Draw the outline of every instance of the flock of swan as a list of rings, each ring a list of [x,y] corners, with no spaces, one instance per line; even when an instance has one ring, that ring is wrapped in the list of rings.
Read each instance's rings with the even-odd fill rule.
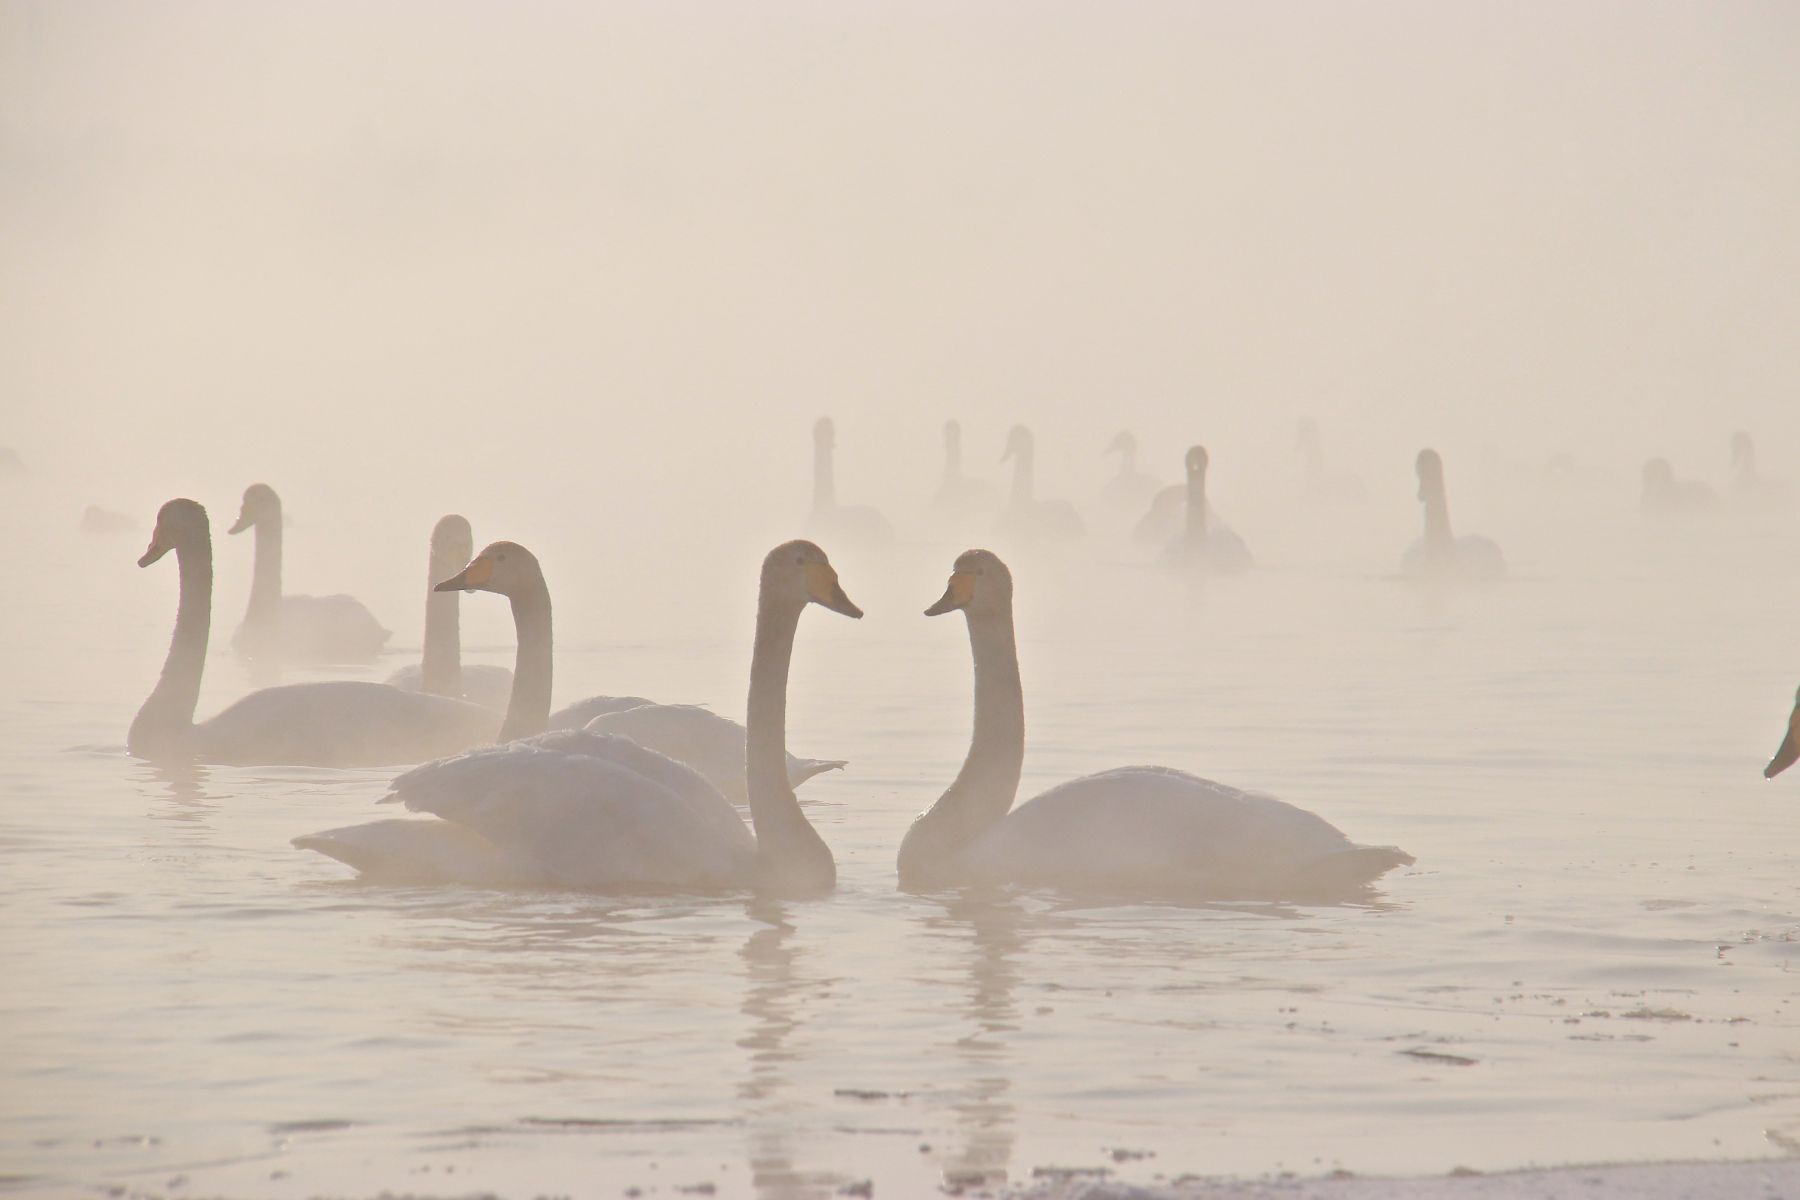
[[[845,761],[793,756],[785,743],[788,670],[802,612],[812,604],[853,619],[861,616],[818,543],[796,539],[773,548],[762,562],[745,724],[698,706],[599,694],[551,711],[554,646],[550,591],[537,556],[516,542],[496,541],[475,554],[468,520],[446,515],[431,533],[423,658],[381,682],[303,682],[254,690],[202,722],[194,720],[211,627],[213,552],[209,516],[198,502],[179,498],[162,505],[141,568],[175,553],[180,593],[173,639],[159,679],[129,727],[128,752],[146,760],[343,767],[411,764],[383,798],[421,816],[377,820],[297,837],[294,844],[341,861],[372,881],[618,890],[749,890],[778,895],[816,895],[835,886],[834,856],[797,801],[795,788]],[[955,558],[947,587],[925,615],[964,614],[974,666],[974,723],[968,754],[949,788],[908,829],[897,852],[899,886],[916,891],[971,885],[1013,885],[1099,893],[1273,900],[1354,898],[1413,857],[1396,847],[1358,845],[1322,817],[1284,802],[1166,767],[1126,766],[1070,780],[1016,806],[1025,746],[1024,704],[1013,620],[1013,575],[999,555],[975,548]],[[369,661],[389,634],[350,596],[306,597],[282,591],[282,504],[270,486],[250,486],[230,533],[256,532],[250,606],[231,643],[240,656],[288,661]],[[1185,483],[1165,489],[1136,468],[1136,442],[1127,432],[1108,445],[1121,461],[1103,501],[1134,520],[1133,538],[1164,543],[1172,563],[1225,574],[1251,567],[1250,550],[1207,504],[1205,447],[1187,450]],[[1081,517],[1070,504],[1036,496],[1031,431],[1015,426],[1005,445],[1015,475],[1009,500],[962,472],[961,428],[945,425],[946,470],[934,504],[940,512],[992,511],[997,533],[1054,539],[1080,535]],[[1402,560],[1407,575],[1495,579],[1506,563],[1492,540],[1452,532],[1442,456],[1425,448],[1415,462],[1425,530]],[[833,424],[825,418],[814,427],[814,529],[821,538],[882,544],[894,531],[875,509],[836,501]],[[514,669],[461,664],[460,596],[480,591],[508,599],[517,639]],[[1800,694],[1784,740],[1764,772],[1771,779],[1800,758]],[[1301,426],[1312,481],[1347,495],[1349,483],[1323,477],[1314,430]]]

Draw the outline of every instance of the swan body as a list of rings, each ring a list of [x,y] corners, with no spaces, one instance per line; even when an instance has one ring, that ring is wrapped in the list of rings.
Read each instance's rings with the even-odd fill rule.
[[[460,595],[456,592],[437,592],[434,585],[458,572],[473,556],[472,531],[466,518],[452,513],[441,518],[432,532],[427,576],[426,609],[422,662],[394,670],[386,682],[405,691],[421,691],[463,699],[503,712],[511,696],[512,670],[496,665],[464,665],[461,661],[460,634]]]
[[[706,891],[747,887],[784,895],[816,894],[835,885],[835,866],[829,850],[804,816],[785,778],[785,691],[794,637],[801,611],[810,602],[858,618],[823,552],[810,542],[788,542],[770,552],[763,565],[749,701],[746,759],[753,837],[729,802],[700,773],[621,736],[588,730],[559,730],[425,764],[395,779],[391,798],[435,821],[388,820],[301,837],[294,844],[340,859],[371,879],[622,890],[667,889]]]
[[[1098,894],[1158,895],[1213,899],[1337,899],[1358,897],[1386,871],[1414,860],[1401,849],[1356,845],[1323,818],[1272,797],[1228,787],[1173,768],[1137,766],[1114,769],[1068,781],[1013,809],[1024,753],[1023,703],[1012,617],[1012,578],[1004,563],[989,551],[971,550],[958,557],[945,594],[926,615],[964,611],[975,665],[975,719],[970,751],[947,792],[909,828],[899,853],[900,886],[912,891],[975,884],[1010,884]]]
[[[991,482],[965,475],[962,465],[962,430],[959,422],[953,419],[945,422],[943,431],[945,455],[944,474],[932,502],[933,511],[939,518],[947,520],[990,512],[997,506],[998,498]]]
[[[836,500],[833,460],[835,445],[835,428],[830,417],[820,417],[814,426],[814,492],[811,524],[822,535],[874,546],[888,545],[895,538],[892,526],[880,512],[868,505],[841,505]]]
[[[284,594],[282,590],[283,515],[279,497],[269,485],[257,483],[245,490],[240,515],[227,533],[255,530],[254,576],[247,613],[232,640],[232,648],[244,657],[327,663],[369,661],[380,652],[389,634],[362,603],[345,594],[318,596]]]
[[[384,684],[348,681],[291,684],[250,693],[205,722],[193,722],[210,630],[212,555],[209,524],[204,508],[189,499],[177,499],[164,504],[140,566],[149,566],[174,549],[179,567],[181,595],[174,637],[158,683],[133,720],[126,744],[134,756],[162,761],[184,759],[235,765],[277,764],[333,766],[387,765],[414,762],[491,740],[499,722],[492,711],[454,699],[405,692]]]
[[[1712,512],[1718,505],[1718,493],[1703,481],[1676,479],[1669,460],[1662,458],[1652,458],[1645,463],[1642,473],[1641,512],[1646,516],[1656,518],[1674,518],[1696,516]]]
[[[1186,486],[1184,527],[1181,537],[1169,544],[1169,556],[1178,564],[1213,574],[1236,574],[1249,570],[1254,563],[1250,552],[1240,536],[1213,518],[1206,497],[1206,474],[1210,458],[1203,446],[1192,446],[1185,456]]]
[[[1415,578],[1461,579],[1471,581],[1492,581],[1506,574],[1505,558],[1496,543],[1486,538],[1473,535],[1456,536],[1451,529],[1441,456],[1430,448],[1419,451],[1415,465],[1419,482],[1418,497],[1424,508],[1424,535],[1403,554],[1402,567],[1404,573]]]
[[[998,535],[1020,541],[1070,541],[1080,539],[1085,533],[1085,524],[1070,502],[1058,499],[1042,500],[1035,495],[1035,437],[1027,427],[1017,424],[1010,432],[1002,460],[1011,459],[1015,467],[1010,499],[1000,513],[995,528]]]
[[[745,769],[746,735],[745,727],[698,705],[648,704],[598,715],[584,726],[588,732],[618,734],[696,769],[726,798],[736,804],[748,803]],[[786,777],[790,786],[796,788],[815,775],[846,766],[845,760],[800,759],[790,753],[785,756]]]
[[[1785,735],[1775,754],[1765,768],[1763,773],[1765,778],[1772,779],[1800,759],[1800,692],[1797,692],[1795,706],[1790,715]]]

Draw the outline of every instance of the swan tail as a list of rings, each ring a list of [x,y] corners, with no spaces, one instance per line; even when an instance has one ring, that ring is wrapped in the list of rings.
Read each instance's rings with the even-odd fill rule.
[[[1352,892],[1371,886],[1383,875],[1396,868],[1413,864],[1416,860],[1412,855],[1394,846],[1362,846],[1358,845],[1324,855],[1310,863],[1302,874],[1310,887],[1329,892]]]
[[[469,883],[479,885],[502,885],[531,875],[516,858],[474,832],[446,821],[394,818],[323,831],[294,838],[291,844],[300,849],[312,850],[352,867],[363,879],[383,883],[410,884]]]
[[[848,760],[795,759],[789,769],[790,785],[796,787],[816,776],[829,771],[840,770],[847,766]]]

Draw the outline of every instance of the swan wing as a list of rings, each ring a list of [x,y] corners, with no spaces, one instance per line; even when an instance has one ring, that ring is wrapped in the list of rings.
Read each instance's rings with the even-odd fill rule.
[[[589,732],[617,734],[695,769],[734,804],[747,804],[744,726],[701,706],[647,704],[600,715],[583,727]],[[796,786],[815,775],[844,766],[845,761],[803,759],[787,755],[789,784]]]
[[[596,695],[570,704],[552,713],[548,720],[548,730],[579,730],[596,717],[604,714],[656,703],[641,697]]]
[[[501,666],[483,664],[475,665],[465,664],[460,667],[462,682],[463,698],[472,703],[503,713],[509,704],[512,681],[512,669]],[[391,673],[384,682],[404,691],[419,692],[423,685],[422,665],[416,663],[402,666]]]
[[[239,765],[275,765],[366,766],[415,762],[493,740],[499,723],[493,711],[458,700],[405,691],[385,684],[354,681],[328,681],[283,685],[250,693],[195,728],[195,745],[203,761]]]

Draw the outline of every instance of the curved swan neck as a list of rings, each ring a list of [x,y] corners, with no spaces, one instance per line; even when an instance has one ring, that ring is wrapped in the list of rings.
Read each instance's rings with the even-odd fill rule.
[[[829,889],[835,881],[835,867],[830,851],[806,819],[788,780],[785,737],[786,695],[791,658],[801,607],[763,595],[759,600],[746,713],[746,785],[757,846],[757,885],[761,890],[810,891]]]
[[[253,579],[245,621],[270,621],[276,619],[282,597],[283,543],[283,517],[278,504],[272,511],[256,521],[253,527],[254,547]]]
[[[455,574],[464,565],[462,556],[442,557],[434,554],[431,559],[427,584],[427,604],[421,665],[421,691],[431,694],[461,698],[463,691],[460,657],[460,592],[436,592],[434,584]]]
[[[900,851],[899,870],[903,887],[925,883],[954,870],[949,860],[1007,814],[1016,795],[1022,771],[1024,748],[1023,700],[1011,606],[997,612],[966,612],[974,670],[974,722],[970,748],[960,771],[948,790],[908,831]]]
[[[177,744],[191,732],[202,679],[210,628],[213,564],[210,536],[203,533],[176,546],[180,594],[174,634],[158,682],[134,718],[128,734],[128,751],[137,756],[152,756]]]
[[[517,642],[514,676],[508,708],[497,739],[502,742],[543,732],[547,728],[553,679],[553,637],[551,604],[547,586],[540,580],[537,584],[510,597]]]
[[[835,508],[835,489],[832,456],[834,452],[830,443],[821,439],[814,442],[814,484],[813,507],[815,512],[823,512]]]

